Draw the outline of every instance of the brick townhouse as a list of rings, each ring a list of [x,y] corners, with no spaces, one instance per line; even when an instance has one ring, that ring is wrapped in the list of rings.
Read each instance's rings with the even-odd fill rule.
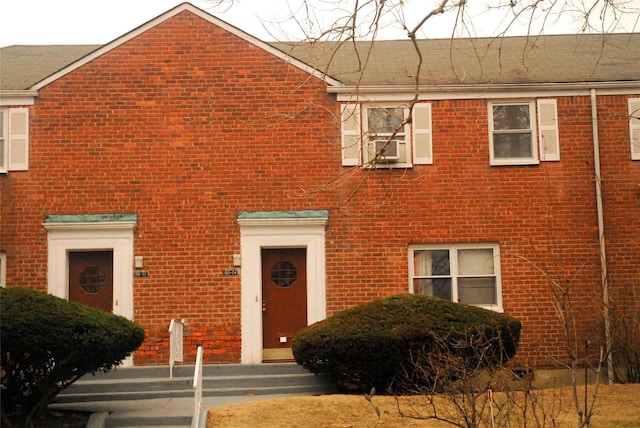
[[[167,364],[169,350],[167,326],[172,319],[185,320],[185,361],[193,361],[196,345],[204,346],[206,362],[256,363],[290,358],[291,339],[299,328],[357,304],[399,293],[425,293],[510,314],[524,322],[518,362],[549,367],[566,358],[566,340],[556,310],[557,290],[568,290],[580,340],[601,341],[604,315],[603,299],[637,305],[640,270],[640,34],[539,36],[490,39],[420,40],[421,63],[411,40],[343,44],[265,43],[185,2],[104,46],[13,46],[2,48],[0,91],[0,256],[2,285],[32,287],[120,314],[143,325],[148,336],[133,358],[136,365]]]

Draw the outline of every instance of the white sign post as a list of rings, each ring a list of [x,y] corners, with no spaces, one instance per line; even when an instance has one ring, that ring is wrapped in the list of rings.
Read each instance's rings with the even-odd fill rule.
[[[170,323],[169,329],[170,341],[170,353],[169,362],[170,374],[170,378],[172,378],[172,370],[175,362],[183,362],[183,346],[184,324],[184,320],[179,321],[172,319]]]

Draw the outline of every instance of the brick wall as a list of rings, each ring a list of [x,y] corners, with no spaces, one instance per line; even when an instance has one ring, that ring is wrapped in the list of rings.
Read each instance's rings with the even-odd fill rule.
[[[326,238],[327,314],[376,298],[407,291],[407,249],[410,244],[497,242],[501,250],[504,311],[524,321],[520,362],[551,366],[551,357],[564,358],[563,330],[555,312],[549,279],[569,288],[582,338],[593,337],[602,310],[598,304],[600,276],[589,97],[558,97],[562,160],[533,166],[489,167],[487,106],[484,100],[433,101],[433,165],[419,165],[407,170],[346,171],[340,164],[338,105],[321,82],[254,46],[185,12],[112,50],[44,88],[31,112],[31,170],[2,176],[2,249],[8,253],[7,284],[46,289],[47,237],[42,222],[45,214],[138,213],[134,252],[144,256],[149,278],[134,278],[134,319],[146,328],[147,340],[136,353],[137,364],[165,364],[168,360],[168,327],[170,318],[186,319],[185,361],[193,361],[196,346],[205,345],[207,362],[237,362],[240,358],[240,276],[222,276],[241,246],[236,216],[239,211],[330,209]],[[638,216],[628,221],[630,210],[638,210],[638,163],[630,162],[628,148],[624,149],[626,97],[601,97],[606,123],[601,129],[610,250],[611,272],[638,280],[638,238]]]

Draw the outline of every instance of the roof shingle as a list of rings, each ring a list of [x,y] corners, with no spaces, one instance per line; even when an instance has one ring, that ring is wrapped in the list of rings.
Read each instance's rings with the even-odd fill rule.
[[[640,33],[594,34],[491,38],[418,40],[415,47],[411,40],[306,43],[279,42],[271,44],[276,48],[350,86],[415,85],[420,56],[416,52],[416,46],[422,58],[418,83],[426,86],[513,84],[640,81]],[[102,46],[99,45],[42,45],[36,46],[16,45],[0,49],[0,90],[27,90],[38,82]]]

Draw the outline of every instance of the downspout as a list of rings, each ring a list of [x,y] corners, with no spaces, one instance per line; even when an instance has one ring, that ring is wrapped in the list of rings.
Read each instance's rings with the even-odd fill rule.
[[[613,363],[611,349],[611,343],[610,320],[607,266],[604,227],[604,216],[603,212],[601,172],[600,167],[599,139],[598,122],[597,102],[595,89],[591,89],[591,102],[592,124],[595,178],[598,228],[600,252],[601,272],[602,299],[604,310],[604,315],[605,343],[607,354],[607,376],[610,384],[613,384]]]

